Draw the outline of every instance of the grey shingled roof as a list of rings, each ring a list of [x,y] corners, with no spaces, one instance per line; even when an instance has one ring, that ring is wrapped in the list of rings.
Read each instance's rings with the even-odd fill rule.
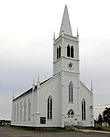
[[[31,92],[32,92],[32,88],[30,88],[30,89],[22,93],[22,94],[12,100],[14,101],[21,97],[22,96],[23,96]],[[40,85],[42,85],[46,82],[50,80],[52,77],[48,78],[48,79],[43,81],[43,82],[40,83]],[[35,89],[37,89],[37,85],[35,85]]]

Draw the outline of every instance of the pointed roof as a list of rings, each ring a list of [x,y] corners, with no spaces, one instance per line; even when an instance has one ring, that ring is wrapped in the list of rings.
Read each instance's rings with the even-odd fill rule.
[[[67,6],[68,5],[65,5],[64,14],[63,15],[62,22],[59,35],[61,35],[63,32],[67,34],[72,35],[72,31],[70,22],[69,17]]]

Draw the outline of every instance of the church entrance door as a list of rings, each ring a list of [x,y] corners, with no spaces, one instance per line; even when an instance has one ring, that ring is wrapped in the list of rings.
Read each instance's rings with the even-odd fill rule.
[[[75,122],[74,117],[74,112],[71,108],[68,112],[66,117],[65,118],[65,126],[71,125],[75,125],[74,120]]]

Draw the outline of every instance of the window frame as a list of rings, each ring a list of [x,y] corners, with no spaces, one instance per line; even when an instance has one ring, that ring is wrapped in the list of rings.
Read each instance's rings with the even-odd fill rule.
[[[30,122],[31,118],[31,102],[29,97],[28,104],[28,119]]]
[[[69,83],[69,103],[73,103],[73,82],[71,80]]]
[[[59,59],[61,56],[61,47],[59,45]]]
[[[73,109],[69,109],[67,114],[68,116],[68,118],[73,118],[74,117],[74,113]]]
[[[70,57],[70,45],[68,45],[67,48],[67,57]]]
[[[61,58],[61,46],[58,46],[57,49],[57,59]]]
[[[74,58],[74,48],[75,47],[71,46],[71,58]]]
[[[19,103],[17,103],[17,121],[19,121]]]
[[[82,116],[82,120],[86,120],[86,102],[84,98],[83,97],[81,104]]]
[[[52,115],[52,110],[53,112],[52,108],[53,109],[52,97],[50,95],[47,100],[47,118],[48,120],[52,120],[53,116]]]
[[[20,121],[22,121],[22,102],[20,102]]]
[[[67,57],[72,58],[74,58],[75,55],[74,50],[74,46],[73,45],[69,45],[68,43],[67,48]]]
[[[24,99],[24,121],[26,121],[26,101]]]

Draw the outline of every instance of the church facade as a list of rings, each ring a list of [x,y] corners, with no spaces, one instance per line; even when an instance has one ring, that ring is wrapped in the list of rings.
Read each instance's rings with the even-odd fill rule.
[[[40,127],[64,127],[70,125],[74,125],[87,127],[94,126],[93,104],[93,93],[92,88],[90,91],[80,80],[79,59],[79,36],[77,31],[77,36],[73,36],[70,23],[67,6],[65,6],[62,22],[60,30],[59,37],[57,38],[54,37],[53,42],[53,76],[46,80],[40,83],[39,79],[36,86],[34,81],[33,84],[32,88],[25,92],[19,96],[13,99],[12,110],[12,121],[11,125],[18,126]]]

